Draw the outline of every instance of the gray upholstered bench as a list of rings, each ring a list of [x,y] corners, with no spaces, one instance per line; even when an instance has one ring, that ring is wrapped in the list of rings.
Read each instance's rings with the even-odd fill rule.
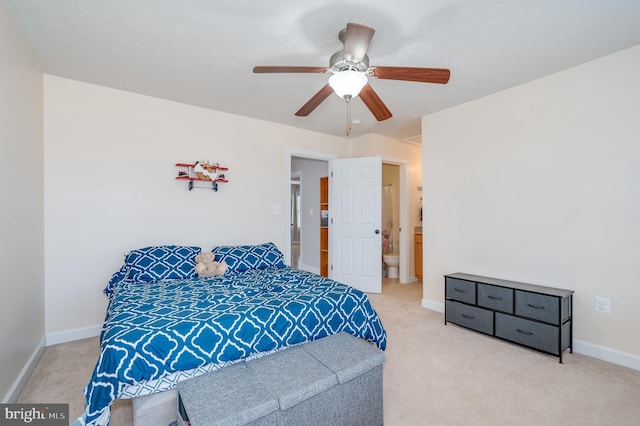
[[[340,333],[252,360],[239,363],[178,384],[178,424],[197,426],[273,425],[383,425],[382,366],[385,359],[384,353],[368,342],[344,333]]]

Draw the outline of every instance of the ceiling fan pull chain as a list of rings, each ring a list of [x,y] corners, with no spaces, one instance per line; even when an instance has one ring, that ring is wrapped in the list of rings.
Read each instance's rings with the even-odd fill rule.
[[[347,119],[346,136],[349,136],[351,128],[352,128],[350,99],[351,99],[351,96],[345,96],[345,98],[347,105]]]

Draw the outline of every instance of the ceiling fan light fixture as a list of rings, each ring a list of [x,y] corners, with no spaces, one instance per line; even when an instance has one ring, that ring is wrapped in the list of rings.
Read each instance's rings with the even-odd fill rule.
[[[329,78],[328,83],[332,88],[336,94],[342,98],[347,99],[356,98],[362,89],[369,82],[365,74],[351,70],[346,70],[344,71],[336,72]]]

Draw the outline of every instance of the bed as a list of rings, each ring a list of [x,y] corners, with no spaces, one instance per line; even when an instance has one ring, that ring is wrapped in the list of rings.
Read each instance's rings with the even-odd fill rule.
[[[85,389],[86,411],[73,425],[105,425],[109,423],[111,405],[117,398],[133,398],[173,389],[178,382],[227,366],[243,359],[255,357],[341,332],[368,340],[384,351],[386,344],[386,333],[378,316],[363,292],[327,278],[286,266],[281,252],[271,243],[252,246],[220,246],[213,249],[216,260],[226,262],[229,268],[224,275],[199,279],[195,273],[195,257],[200,251],[200,247],[180,246],[154,246],[135,250],[126,255],[122,268],[115,273],[105,289],[109,302],[100,339],[100,354],[90,381]]]

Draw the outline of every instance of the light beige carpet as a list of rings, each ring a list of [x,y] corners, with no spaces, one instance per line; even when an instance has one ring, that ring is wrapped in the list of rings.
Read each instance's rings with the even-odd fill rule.
[[[555,357],[517,346],[443,322],[443,315],[421,307],[422,287],[420,283],[405,285],[386,279],[382,295],[370,295],[370,299],[381,317],[388,334],[387,360],[384,366],[384,403],[385,425],[640,425],[640,372],[581,355],[565,353],[563,365]],[[92,338],[47,348],[20,397],[18,402],[69,402],[72,421],[80,415],[84,407],[82,391],[89,379],[98,354],[98,338]],[[128,426],[132,424],[131,401],[121,400],[114,405],[111,425]]]

